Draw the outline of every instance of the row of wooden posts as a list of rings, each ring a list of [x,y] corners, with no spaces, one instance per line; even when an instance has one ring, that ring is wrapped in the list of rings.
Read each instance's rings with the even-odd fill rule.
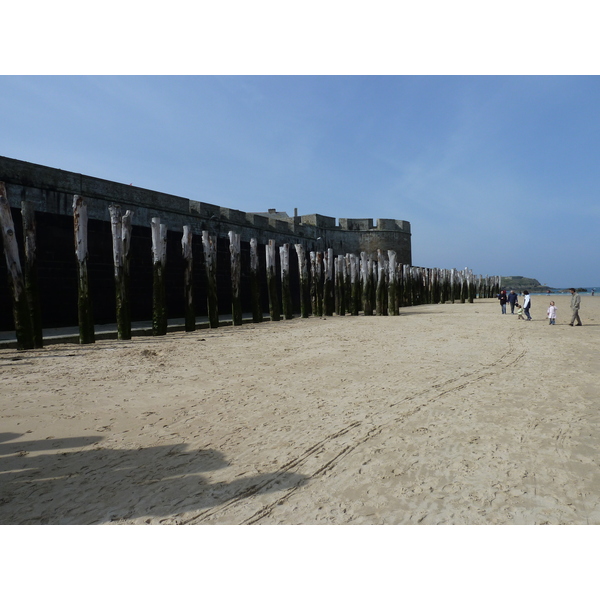
[[[423,268],[397,263],[395,252],[377,250],[377,259],[364,252],[335,257],[331,247],[325,252],[306,252],[302,244],[295,244],[299,268],[300,316],[358,315],[361,310],[364,315],[399,315],[399,307],[425,303],[472,302],[475,297],[494,297],[499,291],[500,277],[475,277],[470,270]],[[13,300],[13,311],[18,347],[24,349],[42,346],[41,311],[36,279],[35,234],[35,212],[26,200],[22,204],[25,268],[22,273],[13,222],[4,184],[0,182],[0,220]],[[117,204],[109,207],[111,223],[116,301],[117,336],[120,340],[131,339],[129,288],[130,269],[129,264],[132,211],[124,212]],[[87,209],[85,199],[76,195],[73,201],[75,248],[78,270],[78,315],[80,344],[94,343],[94,326],[87,270]],[[266,274],[270,320],[293,319],[292,298],[290,280],[290,243],[279,246],[281,285],[277,280],[275,240],[270,240],[266,248]],[[167,227],[154,217],[151,222],[153,273],[153,309],[152,328],[154,336],[167,333],[166,274]],[[209,327],[219,327],[216,272],[217,238],[203,230],[202,236],[207,284],[207,302]],[[185,264],[183,287],[185,302],[185,331],[194,331],[196,326],[192,287],[193,281],[192,232],[188,225],[183,225],[182,252]],[[242,325],[240,234],[229,231],[231,268],[232,318],[233,325]],[[250,239],[250,288],[253,322],[261,322],[263,318],[260,297],[259,259],[257,239]]]

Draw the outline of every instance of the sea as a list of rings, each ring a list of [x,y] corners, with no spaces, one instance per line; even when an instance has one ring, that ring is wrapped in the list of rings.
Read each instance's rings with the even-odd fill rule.
[[[538,292],[530,294],[532,295],[538,295],[545,296],[551,294],[563,294],[567,295],[571,293],[567,289],[563,288],[555,288],[549,287],[547,292]],[[577,292],[581,295],[585,295],[594,296],[600,294],[600,286],[579,286],[582,288],[588,290],[584,292],[583,291]]]

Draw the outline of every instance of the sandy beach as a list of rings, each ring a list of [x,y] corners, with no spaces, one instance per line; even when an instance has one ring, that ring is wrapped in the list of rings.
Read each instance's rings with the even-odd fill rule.
[[[102,340],[93,345],[60,344],[33,351],[0,350],[0,524],[600,524],[600,435],[598,345],[600,330],[600,298],[582,295],[582,327],[568,327],[570,295],[553,295],[558,308],[557,324],[550,327],[545,317],[549,297],[533,296],[532,322],[517,321],[517,315],[502,315],[498,300],[476,300],[474,304],[425,305],[401,309],[400,317],[336,317],[302,319],[139,338],[130,341]]]

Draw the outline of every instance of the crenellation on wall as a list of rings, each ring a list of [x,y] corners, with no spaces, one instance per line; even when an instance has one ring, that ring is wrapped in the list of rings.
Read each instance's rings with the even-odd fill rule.
[[[330,217],[318,214],[312,214],[310,215],[304,215],[300,216],[302,224],[312,225],[317,227],[322,228],[332,229],[336,227],[336,217]]]
[[[352,231],[365,231],[369,230],[373,228],[373,219],[344,219],[340,218],[339,220],[341,228],[345,230]]]
[[[246,213],[246,219],[249,224],[254,227],[262,229],[265,229],[269,227],[269,219],[266,217],[252,213]]]
[[[230,223],[240,225],[247,225],[246,213],[235,209],[220,207],[220,214],[223,219]]]

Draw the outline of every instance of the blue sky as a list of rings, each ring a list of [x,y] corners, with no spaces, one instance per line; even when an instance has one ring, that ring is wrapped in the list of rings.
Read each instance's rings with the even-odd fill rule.
[[[0,77],[1,155],[165,192],[244,211],[277,210],[349,218],[395,218],[411,221],[414,264],[432,267],[471,267],[476,274],[525,275],[551,286],[600,286],[599,236],[600,224],[600,78],[596,76],[4,76]]]

